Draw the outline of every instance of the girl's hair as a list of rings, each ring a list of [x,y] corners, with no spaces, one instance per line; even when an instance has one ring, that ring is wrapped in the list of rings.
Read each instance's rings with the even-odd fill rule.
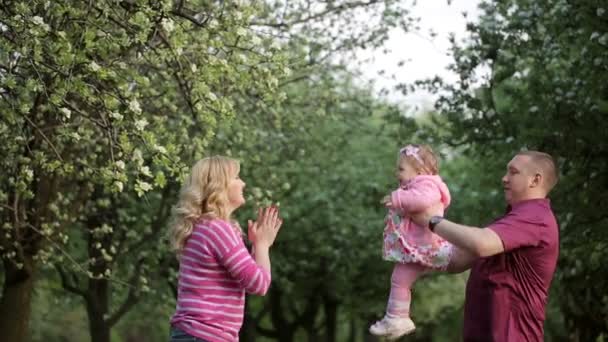
[[[177,204],[173,209],[173,215],[169,233],[171,248],[180,255],[187,240],[193,232],[193,227],[196,221],[202,218],[217,218],[229,221],[227,189],[230,181],[239,171],[240,167],[237,160],[221,156],[215,156],[199,160],[192,168],[182,187]]]
[[[434,175],[438,174],[439,170],[438,160],[430,145],[408,144],[399,151],[399,161],[403,160],[407,160],[408,163],[413,166],[416,171],[426,174]]]

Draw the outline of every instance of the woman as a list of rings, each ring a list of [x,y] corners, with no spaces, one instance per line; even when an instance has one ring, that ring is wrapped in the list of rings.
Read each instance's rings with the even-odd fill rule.
[[[248,221],[248,237],[253,246],[251,255],[246,248],[240,227],[231,217],[232,213],[245,203],[243,192],[245,184],[239,177],[239,162],[221,155],[200,160],[194,165],[182,189],[178,203],[175,208],[170,234],[172,246],[177,253],[180,263],[179,270],[177,308],[171,320],[171,342],[195,341],[200,342],[238,341],[238,333],[243,321],[245,297],[245,292],[265,296],[271,281],[271,269],[269,251],[282,224],[277,207],[259,209],[257,222]]]

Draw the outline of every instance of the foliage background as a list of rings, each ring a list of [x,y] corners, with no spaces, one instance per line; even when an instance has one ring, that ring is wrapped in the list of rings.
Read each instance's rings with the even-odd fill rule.
[[[479,21],[469,24],[466,41],[453,41],[453,69],[460,77],[455,85],[436,78],[398,86],[403,91],[425,88],[440,95],[434,111],[413,117],[403,115],[408,109],[388,102],[360,83],[356,72],[345,66],[359,48],[381,49],[391,29],[416,30],[416,19],[411,16],[412,1],[181,1],[141,0],[84,2],[64,1],[5,1],[0,4],[0,168],[1,265],[0,330],[7,341],[165,341],[175,301],[176,262],[165,241],[166,224],[184,173],[197,158],[213,154],[227,154],[241,160],[248,202],[236,218],[244,224],[259,205],[279,202],[286,224],[273,250],[273,283],[268,297],[249,297],[242,341],[368,341],[367,326],[383,314],[391,268],[379,257],[384,210],[378,201],[395,186],[393,176],[396,150],[408,142],[429,142],[442,157],[441,173],[455,198],[447,216],[456,221],[483,227],[505,208],[499,184],[506,162],[520,149],[539,149],[557,156],[562,178],[551,198],[561,226],[561,254],[547,309],[546,341],[603,341],[608,335],[608,319],[605,272],[606,244],[607,144],[608,10],[602,1],[482,1]],[[466,275],[429,275],[418,282],[414,293],[413,316],[419,326],[411,341],[453,341],[460,335]]]

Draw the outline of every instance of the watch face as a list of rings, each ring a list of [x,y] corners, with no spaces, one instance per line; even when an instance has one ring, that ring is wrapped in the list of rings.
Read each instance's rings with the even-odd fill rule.
[[[439,216],[433,216],[430,220],[430,222],[429,223],[434,226],[435,225],[439,223],[443,218]]]

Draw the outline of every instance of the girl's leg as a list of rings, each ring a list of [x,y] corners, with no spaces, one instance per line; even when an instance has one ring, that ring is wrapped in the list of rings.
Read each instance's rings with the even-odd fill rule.
[[[391,318],[405,318],[409,316],[411,297],[411,288],[418,277],[425,271],[425,267],[417,264],[404,264],[396,263],[391,278],[391,289],[387,309],[387,316]]]

